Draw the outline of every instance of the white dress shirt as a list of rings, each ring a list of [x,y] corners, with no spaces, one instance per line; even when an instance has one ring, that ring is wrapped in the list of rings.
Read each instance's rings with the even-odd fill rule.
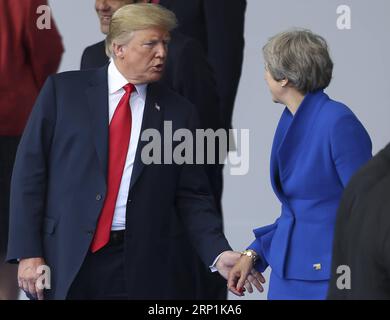
[[[123,173],[117,199],[114,214],[112,225],[112,231],[124,230],[126,226],[126,212],[127,200],[134,162],[141,129],[143,116],[145,105],[147,88],[147,84],[143,84],[141,85],[135,85],[136,90],[133,91],[130,98],[130,104],[132,116],[131,137]],[[111,59],[108,69],[109,110],[109,122],[110,122],[121,99],[125,92],[123,88],[128,82],[125,77],[121,74],[112,60]]]

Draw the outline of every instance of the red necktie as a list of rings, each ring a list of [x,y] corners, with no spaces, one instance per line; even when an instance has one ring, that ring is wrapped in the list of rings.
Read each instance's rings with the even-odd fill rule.
[[[159,4],[160,0],[152,0],[152,3],[157,4]]]
[[[96,231],[90,248],[93,253],[99,250],[106,245],[109,241],[112,223],[118,194],[122,177],[127,155],[130,140],[131,130],[131,124],[132,120],[131,111],[129,104],[131,92],[135,89],[132,84],[128,84],[123,87],[125,89],[125,93],[122,97],[115,111],[109,127],[109,147],[108,172],[107,193],[103,207],[98,222]]]

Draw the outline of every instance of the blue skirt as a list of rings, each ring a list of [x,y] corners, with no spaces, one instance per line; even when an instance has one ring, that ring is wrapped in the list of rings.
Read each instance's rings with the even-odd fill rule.
[[[275,272],[271,272],[268,295],[268,300],[325,300],[327,295],[329,280],[319,281],[313,281],[297,280],[283,279],[278,276]]]

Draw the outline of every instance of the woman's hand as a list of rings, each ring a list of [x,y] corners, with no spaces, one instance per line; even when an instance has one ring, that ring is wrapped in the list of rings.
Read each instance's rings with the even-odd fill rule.
[[[236,264],[229,273],[228,278],[228,289],[233,293],[238,296],[244,296],[244,286],[249,293],[253,292],[252,284],[256,287],[259,292],[263,292],[264,290],[262,286],[265,282],[265,280],[261,273],[257,272],[253,267],[253,259],[245,255],[242,255]]]
[[[235,265],[239,260],[241,256],[240,252],[228,251],[224,251],[221,255],[216,264],[216,267],[221,276],[223,276],[227,281],[230,270],[235,266]]]

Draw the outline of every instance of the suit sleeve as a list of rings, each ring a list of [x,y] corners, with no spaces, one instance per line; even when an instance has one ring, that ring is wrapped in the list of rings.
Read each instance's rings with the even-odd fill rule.
[[[37,8],[42,5],[48,5],[46,0],[34,0],[28,2],[30,4],[26,18],[25,37],[25,44],[33,70],[33,75],[38,89],[40,89],[49,75],[56,73],[58,69],[64,49],[62,44],[62,40],[55,23],[51,17],[51,29],[39,29],[37,23],[40,16],[37,12]]]
[[[256,262],[255,269],[261,273],[265,271],[269,264],[267,259],[270,249],[273,237],[277,228],[278,220],[276,220],[274,224],[255,229],[253,231],[255,236],[255,240],[252,243],[247,249],[250,249],[256,252],[259,256],[259,260]]]
[[[223,233],[222,218],[217,209],[211,193],[209,183],[203,165],[191,164],[184,164],[181,169],[178,187],[176,197],[176,206],[183,221],[192,244],[207,268],[210,266],[218,255],[224,251],[231,250],[231,248]],[[198,126],[198,118],[195,109],[193,108],[189,127],[193,133]]]
[[[240,79],[243,60],[244,44],[244,31],[246,4],[246,0],[219,0],[207,1],[204,2],[204,8],[208,40],[207,45],[208,58],[215,73],[217,82],[218,90],[221,100],[221,109],[224,114],[224,124],[230,127],[235,99]]]
[[[48,170],[48,162],[52,140],[54,133],[56,114],[55,92],[53,83],[53,79],[49,76],[36,102],[22,137],[17,153],[11,183],[10,214],[9,240],[8,244],[7,261],[14,262],[18,259],[24,258],[43,257],[42,244],[42,225],[45,209],[46,193]]]
[[[354,173],[363,165],[371,159],[372,155],[372,144],[369,135],[363,126],[354,115],[347,115],[339,119],[335,124],[331,130],[330,138],[331,144],[331,150],[334,163],[340,180],[345,188]]]

